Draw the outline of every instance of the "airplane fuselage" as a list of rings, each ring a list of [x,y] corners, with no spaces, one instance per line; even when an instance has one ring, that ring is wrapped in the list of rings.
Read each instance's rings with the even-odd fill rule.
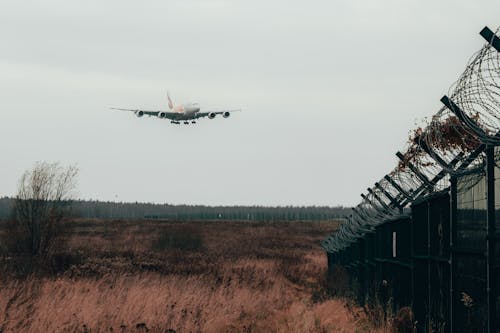
[[[191,116],[195,114],[200,111],[200,107],[199,103],[187,103],[183,104],[179,104],[174,106],[173,109],[174,112],[177,112],[186,116]]]

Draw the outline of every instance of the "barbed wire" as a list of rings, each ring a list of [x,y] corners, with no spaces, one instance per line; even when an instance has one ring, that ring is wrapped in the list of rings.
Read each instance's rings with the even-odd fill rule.
[[[500,115],[498,110],[500,110],[500,57],[499,53],[492,45],[492,41],[486,44],[474,55],[463,73],[452,88],[450,88],[452,98],[455,103],[466,116],[465,121],[467,126],[473,130],[478,135],[482,142],[497,146],[500,142],[500,137],[496,136],[500,129]],[[497,36],[500,29],[496,29]]]
[[[423,196],[435,192],[445,190],[448,186],[450,177],[471,169],[476,169],[484,165],[484,150],[487,145],[500,146],[500,55],[498,38],[500,27],[494,33],[490,33],[491,37],[483,47],[471,57],[465,70],[449,90],[449,98],[445,96],[442,101],[445,105],[423,126],[414,130],[410,136],[403,153],[397,153],[400,161],[393,170],[362,195],[363,199],[353,210],[353,214],[339,227],[338,231],[326,238],[320,245],[328,252],[339,252],[361,237],[373,231],[375,227],[391,219],[405,215],[405,208]],[[474,173],[460,181],[459,192],[465,191],[475,186],[482,177],[482,173]],[[496,164],[500,159],[500,151],[495,156]]]

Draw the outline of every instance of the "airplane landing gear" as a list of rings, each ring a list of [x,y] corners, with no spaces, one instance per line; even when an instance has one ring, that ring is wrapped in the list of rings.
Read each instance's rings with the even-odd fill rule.
[[[195,122],[194,120],[190,122],[191,121],[186,120],[182,122],[182,123],[187,125],[191,123],[194,124],[196,124],[196,120]],[[173,120],[169,123],[176,124],[181,124],[181,122],[179,121]]]

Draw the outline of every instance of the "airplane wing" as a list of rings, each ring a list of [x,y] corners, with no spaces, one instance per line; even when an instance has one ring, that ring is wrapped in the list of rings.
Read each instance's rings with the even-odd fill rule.
[[[139,112],[143,114],[144,115],[153,116],[157,116],[159,112],[162,112],[165,116],[165,118],[172,119],[176,119],[179,115],[179,113],[175,112],[159,111],[161,110],[156,111],[152,111],[137,109],[133,109],[115,108],[109,108],[113,110],[126,111],[137,113]]]
[[[226,113],[239,112],[243,110],[239,109],[230,109],[228,110],[222,110],[212,111],[198,112],[196,115],[197,118],[201,118],[209,116],[210,114],[215,115],[222,115]]]

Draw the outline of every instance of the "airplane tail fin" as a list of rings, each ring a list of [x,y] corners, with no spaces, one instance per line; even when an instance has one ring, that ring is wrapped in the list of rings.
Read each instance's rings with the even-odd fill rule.
[[[172,110],[174,106],[169,94],[168,90],[167,92],[168,104],[169,109]]]

